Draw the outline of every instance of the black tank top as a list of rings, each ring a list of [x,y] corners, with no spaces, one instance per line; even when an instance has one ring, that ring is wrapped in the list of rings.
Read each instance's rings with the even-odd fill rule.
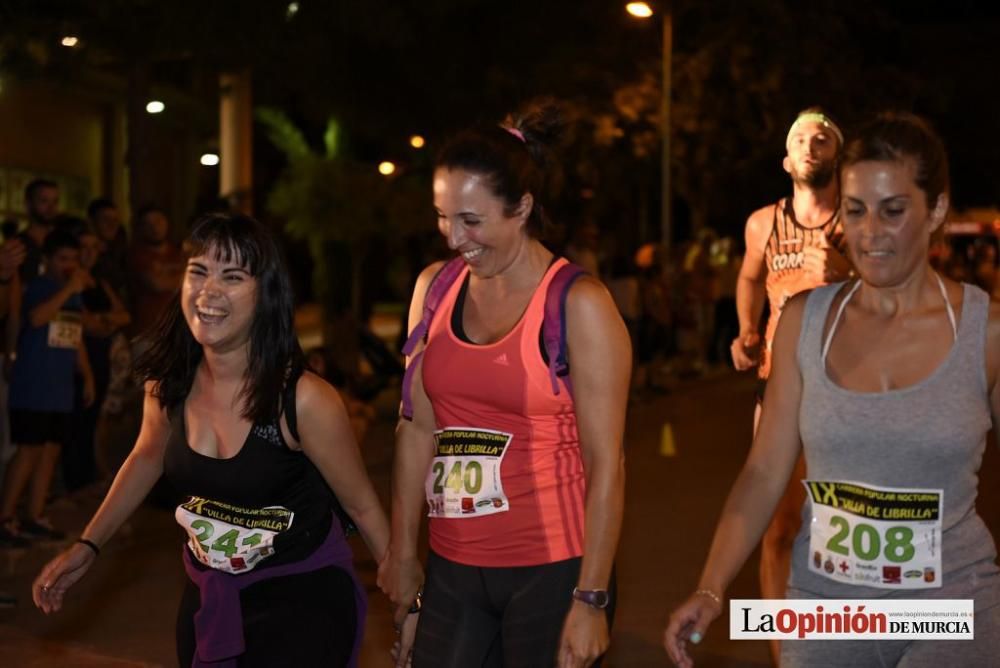
[[[291,450],[283,438],[278,417],[266,423],[254,423],[241,449],[234,457],[227,459],[209,457],[193,451],[187,443],[183,403],[168,412],[172,430],[165,451],[164,470],[169,481],[186,499],[182,506],[195,497],[217,503],[230,514],[251,517],[264,508],[281,507],[292,512],[291,524],[274,538],[274,553],[255,567],[264,568],[299,560],[306,557],[322,543],[331,527],[335,500],[327,484],[311,461],[300,451]],[[283,406],[294,406],[295,379],[290,381]]]

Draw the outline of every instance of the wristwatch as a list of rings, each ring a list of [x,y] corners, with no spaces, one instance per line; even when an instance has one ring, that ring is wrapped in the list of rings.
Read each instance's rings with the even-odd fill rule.
[[[608,606],[610,599],[608,592],[602,589],[594,590],[582,590],[575,587],[572,594],[573,598],[593,607],[599,609],[604,609]]]

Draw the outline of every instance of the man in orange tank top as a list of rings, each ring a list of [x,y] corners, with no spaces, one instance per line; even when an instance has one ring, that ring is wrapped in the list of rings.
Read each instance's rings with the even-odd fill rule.
[[[741,334],[730,345],[735,368],[741,371],[759,366],[759,382],[754,420],[755,432],[764,395],[763,388],[770,369],[771,345],[783,305],[796,293],[848,277],[852,267],[845,255],[839,209],[839,184],[836,178],[837,157],[844,140],[840,129],[820,108],[814,106],[799,113],[786,136],[786,154],[781,165],[793,180],[793,196],[758,209],[748,218],[745,230],[746,252],[737,283],[736,301]],[[805,497],[799,481],[806,475],[802,459],[762,541],[760,576],[762,595],[766,598],[784,598],[792,545],[800,523],[800,510]],[[766,294],[770,305],[770,313],[763,343],[758,332]],[[777,663],[778,643],[774,640],[771,651]]]

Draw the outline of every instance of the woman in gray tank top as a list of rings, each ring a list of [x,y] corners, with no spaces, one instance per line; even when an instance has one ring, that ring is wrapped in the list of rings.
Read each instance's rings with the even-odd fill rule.
[[[975,609],[974,640],[811,640],[782,643],[782,666],[988,666],[1000,663],[1000,576],[993,539],[975,510],[979,469],[990,425],[1000,423],[1000,311],[979,288],[942,279],[928,264],[930,237],[943,224],[948,206],[948,166],[943,144],[926,123],[912,115],[883,115],[863,126],[845,148],[841,163],[842,210],[846,239],[859,278],[796,296],[786,307],[776,335],[774,365],[757,435],[747,461],[727,500],[697,591],[671,617],[665,636],[665,648],[678,666],[693,666],[687,645],[699,643],[710,623],[722,613],[725,590],[756,546],[789,479],[801,447],[808,468],[803,523],[793,551],[789,599],[973,599]]]

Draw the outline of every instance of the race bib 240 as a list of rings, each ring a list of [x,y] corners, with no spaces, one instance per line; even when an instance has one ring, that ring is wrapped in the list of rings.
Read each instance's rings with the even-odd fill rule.
[[[501,464],[512,439],[512,434],[491,430],[469,427],[451,427],[435,432],[436,453],[425,483],[425,492],[429,508],[428,517],[445,518],[465,518],[481,516],[509,511],[509,502],[503,490],[501,475]]]

